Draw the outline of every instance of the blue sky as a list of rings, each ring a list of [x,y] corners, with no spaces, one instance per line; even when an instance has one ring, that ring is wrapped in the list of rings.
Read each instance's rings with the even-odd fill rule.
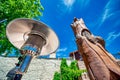
[[[83,19],[86,25],[93,34],[97,36],[98,35],[102,37],[106,42],[106,48],[110,53],[114,54],[118,52],[120,52],[120,0],[41,0],[41,4],[43,5],[44,9],[43,15],[44,16],[40,17],[41,21],[45,23],[51,27],[56,33],[58,36],[60,41],[60,45],[59,48],[56,53],[57,55],[57,57],[68,57],[69,53],[74,51],[77,50],[76,44],[75,42],[75,38],[72,29],[70,25],[72,22],[74,17],[80,18],[84,18]]]

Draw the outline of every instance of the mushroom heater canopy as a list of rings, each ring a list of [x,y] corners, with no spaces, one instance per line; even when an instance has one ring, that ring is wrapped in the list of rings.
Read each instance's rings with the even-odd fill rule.
[[[19,18],[21,19],[16,19],[10,22],[7,27],[6,32],[7,36],[9,40],[13,45],[19,49],[21,49],[25,43],[29,38],[29,34],[33,34],[37,35],[41,37],[45,40],[45,44],[42,48],[40,56],[41,55],[47,55],[47,54],[55,52],[59,45],[59,41],[57,36],[53,30],[48,27],[48,26],[41,22],[29,19],[25,19]],[[31,44],[29,45],[35,45],[33,44],[29,43]],[[33,40],[34,41],[37,39]]]
[[[40,55],[47,55],[55,52],[57,49],[59,45],[59,41],[57,36],[53,30],[48,27],[48,26],[41,22],[34,20],[23,18],[18,18],[20,19],[16,19],[12,21],[7,25],[6,32],[7,36],[9,40],[16,48],[20,49],[22,55],[23,55],[22,59],[19,59],[19,63],[15,68],[8,72],[7,77],[11,78],[11,80],[19,80],[21,79],[24,72],[26,72],[33,57],[36,57]],[[13,72],[14,74],[14,75],[12,74]]]

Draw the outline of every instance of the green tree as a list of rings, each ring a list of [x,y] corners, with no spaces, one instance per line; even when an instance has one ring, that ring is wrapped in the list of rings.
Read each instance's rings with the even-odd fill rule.
[[[77,61],[73,61],[72,63],[71,61],[70,69],[77,70],[78,70],[77,63]]]
[[[18,54],[18,50],[13,46],[11,44],[8,40],[6,36],[6,27],[8,23],[12,20],[16,18],[34,18],[39,20],[39,16],[43,15],[42,14],[42,12],[44,9],[41,4],[40,1],[41,0],[0,0],[0,55],[4,53],[6,53],[5,57],[6,56],[14,50],[15,52],[16,50],[16,54]]]
[[[81,76],[82,73],[85,72],[87,71],[83,69],[84,70],[79,70],[77,65],[77,61],[75,61],[71,62],[71,64],[69,67],[67,64],[66,59],[62,59],[60,67],[60,71],[61,70],[59,74],[59,72],[55,72],[53,80],[78,80],[78,77]]]
[[[60,73],[59,72],[55,72],[54,77],[54,79],[52,80],[60,80]]]

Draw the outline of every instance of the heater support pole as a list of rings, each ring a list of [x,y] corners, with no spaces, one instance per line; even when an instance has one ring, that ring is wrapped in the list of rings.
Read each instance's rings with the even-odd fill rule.
[[[29,33],[29,38],[28,39],[25,43],[21,49],[21,54],[24,56],[20,63],[21,64],[16,65],[16,69],[15,69],[12,71],[8,72],[7,77],[11,77],[12,79],[10,80],[21,80],[22,77],[25,72],[27,72],[27,70],[30,64],[32,59],[34,58],[32,57],[35,57],[41,53],[37,53],[40,52],[43,46],[44,44],[45,46],[45,39],[40,36],[36,34],[32,34],[34,33],[30,34]],[[10,72],[15,72],[14,75]]]

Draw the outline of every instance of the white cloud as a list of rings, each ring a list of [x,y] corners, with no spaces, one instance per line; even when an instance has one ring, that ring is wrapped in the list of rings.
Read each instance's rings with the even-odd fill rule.
[[[115,33],[115,32],[116,31],[112,32],[109,33],[107,39],[106,37],[107,46],[109,46],[116,38],[120,37],[120,31],[119,33]]]
[[[81,6],[78,8],[83,9],[89,5],[90,1],[91,0],[77,0],[79,5]]]
[[[112,11],[115,7],[116,6],[112,6],[114,0],[110,0],[106,5],[104,9],[104,11],[102,15],[102,19],[101,22],[103,22],[108,18],[115,14],[116,13]]]
[[[110,19],[114,18],[113,19],[117,16],[115,15],[119,15],[120,11],[116,8],[119,8],[117,7],[119,2],[120,2],[120,1],[115,2],[114,0],[109,0],[105,6],[102,13],[100,19],[99,17],[98,24],[97,23],[99,29],[103,23],[108,19],[110,18]]]
[[[75,1],[76,0],[63,0],[64,4],[67,8],[71,8]]]
[[[71,11],[74,6],[73,6],[76,1],[79,5],[78,8],[79,9],[83,9],[84,8],[89,4],[90,0],[63,0],[63,2],[67,10]]]
[[[59,14],[63,16],[65,14],[71,12],[73,8],[73,4],[75,3],[75,0],[60,0],[59,4],[57,6]]]
[[[90,0],[60,0],[59,4],[57,6],[58,10],[57,10],[61,16],[62,16],[71,12],[71,10],[72,12],[74,8],[75,10],[75,8],[74,4],[78,6],[78,10],[80,10],[84,8],[89,4]]]
[[[110,17],[110,9],[111,11],[110,5],[112,1],[113,0],[108,1],[108,2],[104,8],[100,18],[99,17],[98,23],[98,27],[96,28],[100,28],[100,27],[104,22],[106,19]]]
[[[61,48],[56,51],[58,52],[64,52],[68,49],[66,48]]]

